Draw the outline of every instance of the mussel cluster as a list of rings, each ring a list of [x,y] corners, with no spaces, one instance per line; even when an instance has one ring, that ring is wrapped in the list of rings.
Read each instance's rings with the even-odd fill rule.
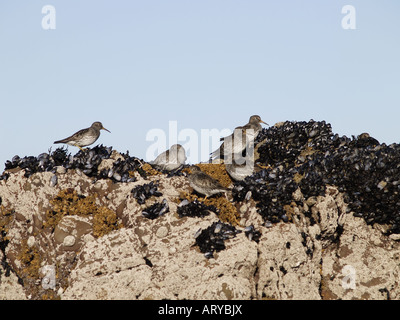
[[[164,200],[161,202],[154,203],[154,204],[146,208],[142,211],[142,215],[147,218],[152,220],[157,218],[163,215],[168,212],[169,212],[169,207],[168,203],[166,199],[162,199]]]
[[[218,211],[216,207],[214,206],[208,206],[201,202],[196,199],[194,201],[190,202],[189,201],[185,199],[179,205],[177,209],[177,212],[180,218],[185,217],[202,217],[207,216],[209,215],[211,211],[217,213]]]
[[[5,164],[5,169],[10,170],[18,167],[21,169],[25,170],[24,176],[28,178],[32,175],[37,172],[44,172],[46,171],[55,172],[55,167],[63,164],[67,162],[68,157],[66,149],[58,148],[53,152],[49,151],[49,153],[43,153],[36,157],[32,156],[28,156],[21,158],[17,155],[13,157],[11,161],[7,160]],[[8,179],[9,173],[5,171],[0,177],[0,180]]]
[[[145,175],[144,171],[141,168],[141,162],[138,158],[134,157],[130,157],[128,153],[122,155],[124,159],[119,159],[114,161],[112,169],[104,169],[98,173],[98,178],[102,178],[104,179],[108,178],[116,182],[134,182],[137,180],[133,173],[134,171],[138,171],[140,175]]]
[[[159,170],[159,169],[157,170],[161,172],[164,174],[166,174],[167,178],[175,177],[180,176],[186,176],[186,175],[183,170],[190,167],[190,165],[186,164],[184,165],[183,165],[177,169],[169,171],[167,170]],[[157,169],[158,168],[152,165],[152,167]]]
[[[330,124],[328,124],[324,121],[319,122],[311,120],[310,122],[292,122],[288,121],[280,125],[267,128],[262,130],[259,134],[255,143],[263,142],[257,149],[260,155],[259,162],[271,165],[276,164],[293,163],[296,159],[300,161],[305,159],[301,155],[306,149],[311,148],[314,150],[319,150],[324,149],[327,145],[328,141],[332,140],[337,143],[340,138],[337,134],[333,140],[332,128]]]
[[[250,241],[254,241],[258,243],[260,238],[261,238],[261,232],[255,229],[254,225],[247,226],[244,230],[246,236]]]
[[[202,231],[201,229],[195,234],[196,244],[199,247],[201,252],[205,254],[204,255],[207,259],[215,257],[213,255],[214,251],[218,252],[225,249],[224,241],[236,237],[236,234],[240,233],[241,231],[232,226],[232,225],[220,222],[215,222],[210,226]]]
[[[381,144],[375,139],[366,134],[350,138],[332,133],[331,126],[323,121],[319,122],[312,121],[308,122],[286,122],[281,125],[262,130],[257,139],[259,156],[258,163],[265,168],[240,182],[235,183],[233,194],[235,200],[243,200],[250,190],[253,199],[257,201],[258,212],[262,215],[266,223],[272,223],[289,220],[285,207],[291,204],[294,200],[292,194],[296,189],[300,189],[305,198],[313,196],[324,195],[327,185],[333,185],[338,187],[339,191],[344,192],[346,201],[356,216],[363,217],[368,224],[376,223],[387,224],[391,226],[388,233],[400,233],[400,144],[389,145]]]
[[[139,204],[144,204],[146,200],[152,196],[158,197],[163,195],[162,194],[162,193],[158,191],[158,185],[153,182],[150,182],[150,183],[137,186],[131,190],[132,196],[136,199]]]
[[[24,170],[24,176],[28,178],[33,174],[37,172],[43,172],[48,171],[56,173],[56,166],[61,166],[68,170],[73,169],[78,170],[86,175],[90,177],[94,177],[98,179],[110,179],[116,182],[131,182],[137,180],[131,173],[136,170],[140,172],[141,163],[139,159],[135,157],[130,157],[128,153],[122,155],[123,159],[119,159],[114,162],[112,168],[99,171],[98,168],[102,160],[111,158],[112,151],[112,147],[106,147],[102,145],[98,145],[90,149],[84,151],[80,151],[73,156],[67,153],[67,149],[61,148],[57,148],[55,151],[41,154],[37,157],[31,156],[20,158],[18,155],[13,157],[11,161],[7,160],[5,164],[6,171],[0,176],[0,180],[8,179],[9,175],[7,171],[18,167]]]
[[[104,147],[103,144],[84,151],[80,151],[75,155],[69,157],[69,161],[64,162],[63,165],[66,169],[78,169],[86,175],[90,177],[96,177],[98,174],[98,167],[103,159],[109,159],[111,155],[112,151],[112,147]]]

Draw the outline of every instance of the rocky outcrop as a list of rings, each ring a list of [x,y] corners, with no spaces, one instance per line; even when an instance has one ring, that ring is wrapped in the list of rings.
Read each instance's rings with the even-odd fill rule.
[[[121,169],[127,157],[114,151],[96,164],[96,172],[102,172],[101,177],[83,173],[80,169],[57,163],[48,171],[32,169],[27,177],[26,170],[18,167],[8,169],[0,182],[0,299],[9,299],[397,299],[400,292],[398,287],[400,250],[399,237],[387,224],[368,221],[353,211],[349,201],[348,191],[341,186],[325,184],[322,193],[311,195],[308,188],[303,188],[302,172],[292,178],[297,181],[289,196],[270,200],[277,202],[286,201],[281,205],[285,216],[275,221],[272,213],[264,213],[262,206],[268,204],[258,198],[263,191],[254,187],[255,183],[266,184],[257,174],[254,180],[234,184],[234,197],[227,197],[238,215],[234,218],[224,216],[217,197],[205,203],[208,207],[201,215],[183,216],[178,214],[178,208],[193,201],[193,194],[185,174],[170,175],[154,171],[143,163],[130,168],[124,182],[117,180],[121,177],[108,174],[115,164]],[[211,253],[200,251],[199,241],[215,242]],[[144,213],[155,203],[162,204],[151,219]],[[235,228],[235,232],[223,235],[222,222]],[[252,192],[241,198],[240,193],[245,186],[253,186]],[[253,226],[260,236],[249,236],[249,226]],[[262,169],[270,174],[277,165]],[[313,152],[303,153],[301,157],[314,157]],[[208,211],[214,203],[215,211]],[[197,196],[199,202],[205,200]]]

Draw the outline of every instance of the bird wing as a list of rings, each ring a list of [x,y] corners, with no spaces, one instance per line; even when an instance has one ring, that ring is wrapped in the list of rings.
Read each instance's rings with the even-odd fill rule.
[[[231,148],[235,145],[234,143],[235,135],[237,138],[240,134],[242,141],[246,141],[246,130],[251,129],[251,124],[247,124],[243,126],[239,126],[235,128],[233,133],[232,134],[225,137],[220,138],[220,141],[223,141],[221,145],[218,149],[211,153],[211,156],[213,159],[220,156],[225,154],[223,153],[230,154],[233,152],[241,152],[241,150],[235,150],[238,148]],[[227,143],[227,145],[225,145],[225,144],[225,139]]]
[[[199,182],[203,187],[217,189],[221,189],[226,190],[226,188],[221,185],[217,180],[202,172],[200,173],[198,173],[199,181]]]
[[[151,164],[158,165],[162,165],[167,163],[167,151],[169,150],[165,151],[159,155],[157,156],[155,160],[151,162]]]
[[[241,132],[237,132],[237,130],[243,131],[244,130],[249,129],[246,127],[247,125],[244,126],[239,126],[234,129],[233,133],[225,137],[220,138],[220,141],[224,141],[226,139],[234,136],[235,132],[237,133],[235,134],[239,134]]]
[[[82,135],[88,131],[90,129],[88,128],[84,129],[82,129],[78,131],[72,135],[64,139],[53,142],[56,144],[57,143],[64,143],[73,141],[78,137]]]

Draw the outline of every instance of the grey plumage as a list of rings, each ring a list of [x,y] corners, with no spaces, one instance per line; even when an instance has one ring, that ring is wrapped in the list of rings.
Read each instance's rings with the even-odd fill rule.
[[[248,147],[252,146],[256,137],[262,128],[260,123],[268,124],[261,120],[260,116],[256,115],[250,116],[250,118],[248,123],[243,126],[236,127],[231,135],[230,135],[219,140],[223,141],[221,145],[218,149],[211,153],[211,159],[224,158],[230,158],[233,154],[237,154],[241,153]]]
[[[254,158],[243,158],[241,159],[243,163],[241,163],[234,158],[232,162],[233,163],[225,163],[225,167],[227,172],[233,180],[238,181],[242,181],[248,176],[254,173]]]
[[[188,176],[189,183],[192,188],[199,193],[204,195],[207,197],[219,193],[224,193],[228,191],[228,189],[224,187],[216,180],[200,170],[197,166],[191,166],[190,169],[192,173]]]
[[[82,147],[84,147],[92,144],[99,138],[100,134],[100,130],[105,130],[109,132],[110,132],[108,129],[104,128],[101,122],[94,122],[91,126],[91,127],[80,130],[69,137],[66,138],[61,140],[55,141],[54,144],[63,143],[70,145],[75,146],[83,150]]]
[[[178,144],[174,144],[170,149],[165,151],[157,156],[155,160],[149,163],[153,165],[157,168],[161,170],[165,170],[170,171],[175,170],[184,165],[187,158],[186,155],[185,150],[182,145]]]

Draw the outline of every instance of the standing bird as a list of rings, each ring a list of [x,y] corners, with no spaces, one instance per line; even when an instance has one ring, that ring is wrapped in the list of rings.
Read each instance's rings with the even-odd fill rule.
[[[232,154],[241,154],[245,150],[248,145],[252,146],[256,137],[262,128],[260,123],[268,124],[261,120],[260,116],[254,115],[250,117],[249,121],[246,125],[242,126],[236,127],[231,135],[220,139],[220,141],[224,141],[218,149],[211,153],[211,158],[213,159],[231,157]]]
[[[224,187],[216,180],[205,173],[201,171],[200,167],[195,166],[191,166],[190,169],[192,173],[189,175],[188,179],[191,187],[197,192],[206,196],[205,199],[209,196],[219,193],[225,193],[229,190]]]
[[[157,168],[161,170],[165,170],[170,171],[177,169],[184,165],[187,158],[186,155],[185,150],[182,145],[178,144],[173,144],[170,149],[165,151],[156,157],[155,161],[148,162],[153,165]]]
[[[247,159],[243,158],[244,161],[240,162],[233,159],[232,163],[225,163],[225,167],[227,172],[232,179],[236,181],[242,181],[248,176],[252,175],[254,171],[255,167],[254,166],[254,158],[255,157]]]
[[[83,129],[77,132],[71,136],[62,140],[56,141],[55,140],[54,144],[63,143],[73,146],[77,146],[80,150],[85,151],[81,148],[92,144],[99,138],[100,134],[100,130],[105,130],[111,133],[108,129],[104,128],[101,122],[94,122],[89,128]]]

